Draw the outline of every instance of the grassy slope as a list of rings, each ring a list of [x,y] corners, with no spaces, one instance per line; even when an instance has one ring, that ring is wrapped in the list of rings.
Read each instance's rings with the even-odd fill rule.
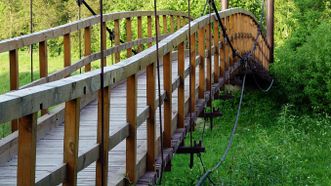
[[[251,90],[245,93],[239,125],[233,146],[224,164],[218,171],[213,173],[212,177],[216,183],[228,185],[331,185],[331,175],[330,171],[331,165],[331,145],[329,142],[331,135],[331,117],[326,114],[314,115],[310,115],[295,113],[291,105],[287,105],[281,106],[267,95]],[[233,124],[237,101],[234,104],[230,101],[222,102],[215,103],[222,108],[224,116],[216,122],[216,126],[214,130],[207,129],[204,142],[207,152],[202,155],[206,165],[209,168],[215,164],[224,151]],[[189,155],[177,155],[174,159],[172,172],[166,173],[163,185],[190,185],[195,184],[201,174],[203,174],[199,160],[195,157],[195,165],[191,171],[188,166],[189,160]],[[194,133],[194,139],[199,139],[201,134],[203,122],[198,123],[199,129]]]

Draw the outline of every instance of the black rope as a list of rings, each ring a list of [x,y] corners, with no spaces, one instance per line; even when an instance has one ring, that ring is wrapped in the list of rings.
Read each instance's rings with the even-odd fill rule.
[[[158,41],[159,35],[159,27],[157,11],[157,0],[154,0],[154,9],[155,23],[156,41],[156,55],[157,67],[158,85],[158,91],[159,109],[159,115],[160,129],[159,127],[160,133],[161,152],[161,158],[160,177],[158,181],[159,183],[157,184],[161,184],[163,176],[164,162],[163,140],[163,128],[161,104],[162,104],[161,90],[160,71],[159,49],[159,39]]]
[[[33,78],[34,73],[33,70],[34,72],[33,59],[33,44],[31,44],[30,47],[30,60],[31,70],[30,68],[31,82],[35,81],[34,80],[34,76]],[[30,0],[30,32],[32,35],[33,31],[33,0]]]
[[[105,117],[104,112],[104,89],[104,68],[105,64],[104,57],[104,47],[103,42],[104,38],[103,31],[104,27],[103,20],[103,0],[101,0],[99,1],[100,5],[100,47],[101,61],[100,59],[101,65],[101,75],[100,73],[101,85],[101,141],[100,150],[101,154],[100,155],[100,159],[102,163],[103,164],[109,162],[104,162],[105,157],[104,156],[104,132]],[[101,185],[105,185],[105,178],[103,173],[108,170],[104,170],[104,167],[106,166],[102,166],[101,183]]]

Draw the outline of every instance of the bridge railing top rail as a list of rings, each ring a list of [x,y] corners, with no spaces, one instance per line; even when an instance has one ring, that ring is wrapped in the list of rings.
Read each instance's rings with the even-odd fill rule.
[[[93,16],[76,21],[62,25],[52,28],[38,32],[21,36],[0,41],[0,53],[6,52],[34,44],[47,40],[56,38],[85,28],[94,25],[99,24],[100,20],[99,15]],[[105,14],[104,19],[105,22],[134,17],[150,16],[154,16],[154,11],[127,11],[125,12],[120,12]],[[167,10],[169,11],[159,11],[158,14],[160,16],[166,15],[171,16],[178,16],[188,18],[188,16],[186,13],[178,11],[173,11]]]

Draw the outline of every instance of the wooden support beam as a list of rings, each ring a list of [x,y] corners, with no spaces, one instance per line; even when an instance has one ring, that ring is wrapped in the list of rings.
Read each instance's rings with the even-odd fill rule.
[[[20,118],[19,122],[18,131],[18,156],[17,179],[17,185],[22,186],[30,186],[35,185],[35,179],[36,157],[36,149],[37,127],[37,113],[33,113],[35,114],[28,115],[24,117]]]
[[[156,80],[155,82],[156,76],[156,63],[151,63],[153,64],[148,65],[146,70],[147,80],[146,79],[147,86],[146,84],[147,92],[146,90],[147,98],[147,104],[149,107],[149,116],[147,120],[147,162],[146,160],[147,166],[147,171],[155,171],[156,149],[155,150],[156,145],[155,143],[156,137],[155,114],[156,110],[155,103],[155,90]]]
[[[143,17],[139,16],[137,18],[137,22],[138,26],[137,24],[138,39],[139,39],[143,38],[143,34],[142,29],[143,31],[142,24],[142,18]],[[138,52],[141,52],[143,50],[143,46],[142,44],[138,44]]]
[[[96,185],[98,186],[107,185],[108,183],[108,165],[109,143],[109,125],[110,117],[109,119],[110,111],[110,89],[111,88],[107,87],[100,90],[99,89],[98,96],[98,117],[97,138],[97,143],[100,144],[100,148],[99,157],[96,163]],[[103,113],[103,119],[102,116],[102,111]],[[103,100],[102,98],[103,95]]]
[[[152,33],[152,17],[150,16],[147,17],[147,21],[148,29],[147,27],[148,38],[151,38],[153,36]],[[150,42],[149,44],[148,42],[148,47],[151,47],[152,46],[152,42]]]
[[[77,177],[78,169],[77,171],[78,159],[79,138],[79,134],[80,112],[80,98],[79,98],[72,100],[65,103],[64,134],[64,163],[66,163],[66,179],[63,185],[68,186],[77,185]]]
[[[205,37],[205,31],[206,31],[205,27],[203,27],[199,29],[198,34],[198,51],[200,59],[199,68],[199,90],[198,95],[199,99],[204,99],[205,87],[206,87],[205,84],[206,79],[205,74]]]
[[[220,72],[219,65],[219,51],[220,53],[219,48],[219,28],[217,20],[215,18],[214,23],[214,35],[213,33],[214,37],[214,52],[215,50],[214,55],[214,82],[218,82]]]
[[[178,120],[177,122],[178,128],[184,128],[185,111],[185,73],[185,47],[184,42],[181,42],[178,46],[178,75],[180,78],[180,83],[178,89]]]
[[[171,53],[169,52],[163,56],[163,79],[164,89],[166,93],[166,98],[164,102],[164,148],[171,148],[171,139],[172,135],[171,134],[172,110],[172,68],[171,57]]]
[[[126,106],[127,122],[129,125],[129,135],[126,140],[126,174],[130,184],[134,184],[137,180],[136,169],[137,147],[137,79],[135,74],[127,78],[127,95]]]
[[[131,22],[131,18],[126,18],[126,41],[128,42],[132,41],[132,31]],[[132,48],[128,48],[127,51],[127,58],[130,58],[132,55]]]
[[[47,41],[43,41],[39,43],[39,64],[40,78],[43,78],[48,76],[48,58],[47,45]],[[44,115],[48,113],[48,111],[47,109],[43,109],[42,111],[41,109],[41,115]]]
[[[10,89],[11,91],[19,89],[19,66],[18,51],[16,48],[15,50],[11,50],[9,53],[9,57],[10,61],[9,60],[10,72]],[[18,120],[16,119],[11,121],[11,131],[14,132],[18,129]]]
[[[64,67],[67,67],[71,65],[71,38],[70,33],[65,35],[64,36]]]
[[[195,104],[196,106],[195,99],[195,86],[196,76],[195,72],[196,66],[196,33],[194,33],[190,36],[191,44],[191,51],[190,68],[190,104],[190,113],[194,114],[195,112]]]
[[[121,45],[120,44],[120,20],[116,19],[118,20],[114,20],[114,26],[115,40],[114,38],[115,42],[115,46]],[[119,51],[117,52],[115,52],[115,63],[121,62],[120,61],[120,57],[121,59],[120,54],[121,52]]]
[[[84,30],[84,56],[89,56],[91,53],[91,27],[86,27]],[[85,66],[85,72],[91,71],[91,63],[90,63]]]

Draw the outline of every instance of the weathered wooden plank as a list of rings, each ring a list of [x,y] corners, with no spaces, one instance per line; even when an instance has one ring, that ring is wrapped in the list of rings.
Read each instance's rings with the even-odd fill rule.
[[[136,170],[137,146],[137,115],[136,117],[137,109],[137,80],[136,75],[133,75],[127,78],[127,93],[126,98],[127,98],[126,102],[127,106],[127,121],[129,124],[129,135],[126,140],[126,174],[128,177],[129,183],[135,183],[137,180]]]
[[[147,18],[147,29],[148,37],[151,38],[152,36],[152,18],[153,17],[149,16]],[[148,47],[151,47],[152,46],[152,42],[149,42],[148,45]]]
[[[47,42],[45,41],[39,43],[39,64],[40,78],[43,78],[48,76],[48,57],[47,46]],[[43,115],[47,114],[48,110],[47,109],[43,109],[42,111],[41,109],[41,115]]]
[[[18,156],[17,179],[17,185],[24,186],[31,186],[35,184],[35,180],[36,158],[36,149],[37,127],[37,113],[35,113],[21,118],[19,121],[18,130]]]
[[[66,171],[66,179],[64,183],[64,185],[75,185],[77,184],[78,162],[78,150],[79,144],[78,146],[79,138],[79,131],[80,109],[80,99],[78,98],[71,101],[67,102],[66,101],[65,109],[65,113],[64,136],[64,158],[63,162],[67,164]]]
[[[214,27],[214,32],[213,36],[214,40],[214,54],[213,52],[214,56],[214,83],[215,81],[217,82],[219,78],[220,71],[219,66],[219,51],[220,53],[219,48],[219,30],[218,21],[215,19],[213,23]]]
[[[211,53],[212,39],[211,32],[212,32],[211,28],[211,24],[209,21],[209,23],[206,27],[206,43],[207,55],[206,66],[207,70],[206,79],[206,90],[209,91],[211,90],[212,80],[212,58]]]
[[[195,90],[196,74],[195,70],[190,70],[190,104],[190,113],[193,113],[195,108]],[[196,48],[195,50],[196,42],[196,33],[194,32],[190,37],[189,39],[191,40],[191,54],[190,65],[190,69],[195,69],[196,65],[196,61],[195,63],[196,57]]]
[[[167,20],[167,16],[165,15],[163,15],[163,34],[169,33],[168,32],[168,27]]]

